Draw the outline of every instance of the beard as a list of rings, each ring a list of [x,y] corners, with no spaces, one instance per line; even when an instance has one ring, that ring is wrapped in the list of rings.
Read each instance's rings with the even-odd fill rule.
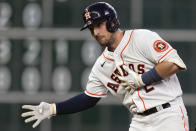
[[[109,49],[110,49],[115,41],[114,35],[112,34],[110,38],[107,40],[106,40],[105,44],[108,48]]]
[[[110,37],[107,39],[104,38],[104,36],[96,36],[95,38],[101,46],[106,47],[108,47],[108,49],[111,49],[115,41],[115,38],[113,32]],[[103,40],[104,39],[106,40]]]

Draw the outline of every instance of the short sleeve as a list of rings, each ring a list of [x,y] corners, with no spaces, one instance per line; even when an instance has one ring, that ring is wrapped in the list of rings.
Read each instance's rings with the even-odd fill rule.
[[[147,30],[136,31],[136,36],[135,38],[136,44],[138,48],[141,52],[147,59],[156,64],[161,62],[166,59],[169,55],[169,54],[173,52],[174,50],[171,45],[160,37],[157,33]]]
[[[86,88],[85,93],[86,94],[89,96],[94,97],[98,97],[98,98],[102,97],[106,97],[107,95],[108,90],[99,79],[96,75],[98,75],[98,73],[99,73],[95,67],[95,65],[92,69],[91,73],[90,73]]]

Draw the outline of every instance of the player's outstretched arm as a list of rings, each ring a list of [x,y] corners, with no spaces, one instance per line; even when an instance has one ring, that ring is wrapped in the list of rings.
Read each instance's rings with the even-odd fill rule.
[[[62,102],[51,104],[44,102],[42,102],[38,105],[24,105],[23,104],[22,109],[25,109],[30,110],[26,112],[21,114],[22,117],[30,117],[26,119],[25,122],[26,123],[30,122],[35,121],[35,122],[32,127],[34,128],[38,126],[42,120],[46,119],[47,118],[51,118],[49,117],[61,114],[69,114],[79,112],[90,108],[96,105],[96,103],[101,99],[99,98],[91,97],[87,95],[84,93],[82,93],[68,100]]]

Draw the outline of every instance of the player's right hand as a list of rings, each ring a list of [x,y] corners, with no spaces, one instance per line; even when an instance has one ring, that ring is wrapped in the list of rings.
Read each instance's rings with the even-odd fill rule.
[[[51,104],[44,102],[39,103],[41,104],[34,106],[36,105],[23,105],[22,108],[23,109],[31,110],[21,114],[22,117],[30,117],[26,119],[25,118],[25,123],[32,122],[30,121],[35,121],[36,119],[36,122],[34,123],[32,127],[34,128],[38,126],[42,120],[47,119],[45,118],[50,118],[52,116],[56,114],[56,106],[55,104]]]

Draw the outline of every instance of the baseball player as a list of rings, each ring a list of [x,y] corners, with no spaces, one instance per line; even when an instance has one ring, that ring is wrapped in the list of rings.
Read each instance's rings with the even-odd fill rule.
[[[97,2],[84,9],[83,17],[85,24],[81,30],[88,28],[93,36],[99,44],[106,47],[102,54],[98,58],[94,65],[90,74],[86,89],[84,92],[68,100],[57,103],[50,104],[42,101],[40,104],[35,106],[31,105],[25,105],[21,107],[24,109],[32,110],[22,114],[22,117],[32,116],[26,119],[25,122],[36,121],[33,125],[33,127],[38,126],[41,121],[52,116],[62,114],[68,114],[82,111],[90,108],[96,105],[99,100],[107,96],[108,92],[119,98],[122,103],[133,115],[129,130],[130,131],[189,131],[188,117],[182,98],[182,92],[180,84],[176,75],[176,73],[182,70],[186,70],[186,66],[181,59],[174,48],[170,44],[164,40],[156,33],[149,30],[139,29],[122,31],[119,27],[120,24],[115,9],[110,4],[103,2]]]

